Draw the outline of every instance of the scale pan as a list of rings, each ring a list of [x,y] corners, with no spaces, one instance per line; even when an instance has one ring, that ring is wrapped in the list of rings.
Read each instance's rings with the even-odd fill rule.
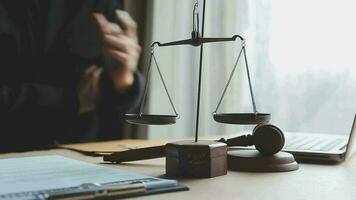
[[[267,113],[256,113],[258,114],[252,113],[214,113],[213,116],[215,121],[220,123],[235,124],[256,124],[267,123],[270,121],[271,117],[271,115]]]
[[[132,124],[147,125],[164,125],[175,124],[178,117],[177,115],[161,115],[139,114],[125,114],[125,118],[127,122]]]

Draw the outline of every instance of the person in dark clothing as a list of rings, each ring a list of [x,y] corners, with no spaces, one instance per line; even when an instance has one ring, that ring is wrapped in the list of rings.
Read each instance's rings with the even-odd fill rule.
[[[123,115],[136,109],[142,97],[143,85],[143,78],[136,70],[141,49],[137,41],[136,24],[126,12],[118,10],[123,7],[121,1],[107,0],[78,0],[74,1],[54,0],[1,0],[0,6],[0,152],[22,151],[47,148],[53,147],[55,143],[68,143],[100,140],[119,139],[123,123]]]

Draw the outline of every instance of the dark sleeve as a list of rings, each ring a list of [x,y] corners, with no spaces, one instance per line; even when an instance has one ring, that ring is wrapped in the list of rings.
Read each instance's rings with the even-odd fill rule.
[[[63,87],[42,83],[39,81],[34,81],[36,70],[30,69],[34,66],[25,66],[30,64],[22,61],[21,57],[18,57],[16,51],[16,42],[14,34],[11,36],[6,33],[0,33],[0,85],[0,115],[5,116],[9,114],[17,112],[20,110],[26,110],[27,108],[46,107],[54,109],[59,107],[64,104],[63,97],[67,95],[67,93]]]
[[[0,83],[0,115],[5,116],[12,113],[29,108],[41,107],[56,108],[63,104],[62,100],[64,95],[64,90],[60,87],[56,87],[42,84],[28,83]]]
[[[115,139],[120,138],[119,134],[122,129],[124,123],[124,114],[129,113],[137,112],[139,108],[142,98],[143,92],[144,79],[140,72],[136,72],[134,76],[134,83],[131,88],[124,93],[120,94],[117,94],[113,87],[113,84],[105,70],[101,77],[101,97],[100,102],[98,108],[98,112],[100,123],[100,133],[99,140]]]
[[[107,77],[109,76],[104,70],[104,72],[101,77],[101,98],[100,103],[103,105],[99,106],[104,109],[107,107],[111,108],[117,111],[118,112],[124,113],[136,111],[136,109],[139,104],[142,97],[143,91],[143,78],[140,72],[135,72],[134,77],[134,82],[132,86],[128,90],[121,94],[116,94],[118,93],[114,90],[112,81]]]

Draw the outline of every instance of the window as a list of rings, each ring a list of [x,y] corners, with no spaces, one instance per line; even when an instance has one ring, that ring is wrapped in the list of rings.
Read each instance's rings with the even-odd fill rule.
[[[205,32],[205,36],[228,37],[238,34],[246,38],[247,52],[258,111],[272,113],[272,122],[286,131],[340,133],[348,133],[356,110],[356,60],[354,55],[356,44],[356,29],[353,21],[356,17],[354,1],[302,0],[297,1],[287,0],[274,1],[270,0],[256,1],[232,0],[207,0]],[[149,126],[149,138],[193,138],[195,129],[195,118],[198,75],[199,48],[189,47],[163,47],[156,50],[158,61],[177,109],[181,117],[174,126]],[[237,43],[225,43],[204,45],[203,75],[200,120],[200,135],[224,135],[252,129],[252,126],[243,126],[219,124],[214,121],[211,114],[215,109],[240,47]],[[153,41],[166,42],[190,37],[192,22],[191,14],[194,0],[154,0]],[[244,65],[241,61],[221,106],[220,112],[253,112]],[[168,100],[158,77],[157,71],[153,71],[149,107],[150,113],[172,113]]]

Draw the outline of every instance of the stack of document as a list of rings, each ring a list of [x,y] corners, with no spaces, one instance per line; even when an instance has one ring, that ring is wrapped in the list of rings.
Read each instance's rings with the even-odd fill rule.
[[[137,196],[158,193],[173,191],[187,190],[188,188],[177,183],[177,181],[157,178],[130,172],[123,170],[106,167],[67,158],[60,156],[41,156],[39,157],[32,157],[5,159],[0,160],[0,199],[60,199],[115,199],[123,197]]]

